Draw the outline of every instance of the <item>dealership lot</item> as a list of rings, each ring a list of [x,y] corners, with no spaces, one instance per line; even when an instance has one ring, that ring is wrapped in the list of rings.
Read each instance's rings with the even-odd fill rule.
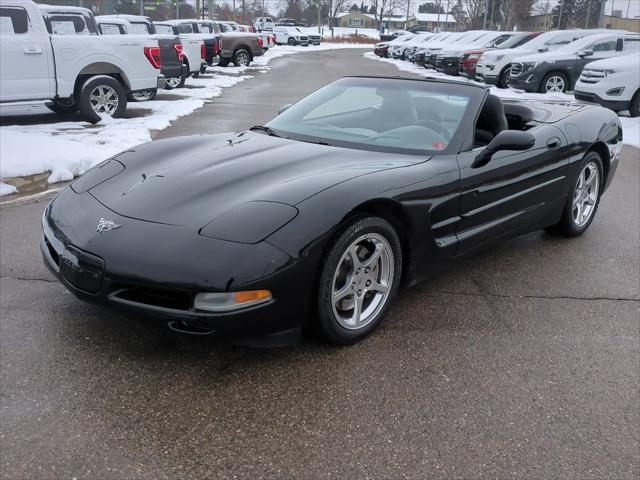
[[[187,337],[171,333],[159,322],[78,302],[46,271],[39,254],[40,218],[47,198],[6,204],[1,207],[0,361],[2,393],[0,467],[4,478],[152,478],[295,477],[300,478],[421,476],[555,478],[633,478],[640,467],[639,352],[638,322],[640,269],[639,150],[625,146],[619,171],[588,233],[572,241],[538,232],[502,243],[403,293],[380,329],[362,343],[348,348],[329,347],[309,337],[300,345],[284,349],[253,350],[206,337]],[[262,123],[274,115],[278,108],[345,74],[400,75],[395,66],[363,58],[361,50],[309,52],[274,60],[269,71],[223,91],[222,96],[161,132],[156,137],[224,131]]]

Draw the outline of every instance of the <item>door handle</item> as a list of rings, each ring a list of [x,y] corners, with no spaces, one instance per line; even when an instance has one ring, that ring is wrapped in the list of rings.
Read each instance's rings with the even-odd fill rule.
[[[23,51],[25,55],[38,55],[42,54],[42,50],[40,47],[36,46],[27,46],[26,48],[25,46]]]
[[[551,137],[553,138],[549,138],[546,143],[547,147],[551,149],[554,149],[559,147],[561,143],[560,139],[557,137]]]

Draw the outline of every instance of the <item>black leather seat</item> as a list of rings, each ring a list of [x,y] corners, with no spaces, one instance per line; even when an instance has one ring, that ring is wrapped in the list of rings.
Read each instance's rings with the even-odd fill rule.
[[[499,97],[493,95],[489,95],[484,103],[477,122],[475,132],[475,146],[481,146],[486,145],[500,132],[508,129],[508,125],[503,104]]]

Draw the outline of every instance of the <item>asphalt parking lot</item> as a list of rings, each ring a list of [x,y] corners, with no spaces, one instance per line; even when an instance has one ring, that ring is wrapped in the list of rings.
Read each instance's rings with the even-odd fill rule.
[[[0,207],[0,471],[3,479],[86,478],[90,479],[261,478],[436,478],[617,479],[636,478],[640,469],[640,213],[640,151],[626,147],[614,184],[604,196],[594,223],[584,236],[570,240],[538,232],[500,244],[403,293],[380,329],[363,343],[344,348],[328,346],[308,337],[297,347],[258,351],[207,337],[187,337],[172,333],[160,322],[81,303],[56,282],[43,265],[39,254],[40,218],[47,198],[5,204]],[[220,131],[262,123],[287,103],[344,74],[399,75],[394,67],[362,58],[360,51],[326,51],[275,59],[271,70],[224,92],[223,96],[158,136]]]

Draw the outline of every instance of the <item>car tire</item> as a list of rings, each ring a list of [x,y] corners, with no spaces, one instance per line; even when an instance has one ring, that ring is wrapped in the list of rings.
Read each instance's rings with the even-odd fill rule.
[[[227,67],[229,65],[230,61],[229,59],[220,59],[218,64],[217,66],[223,67]]]
[[[508,88],[508,84],[507,81],[510,74],[511,69],[511,65],[506,65],[503,69],[498,77],[496,85],[499,88],[504,89]]]
[[[603,163],[599,154],[593,151],[586,154],[578,168],[578,173],[572,183],[572,187],[569,193],[562,217],[559,223],[547,229],[551,232],[570,237],[579,236],[586,231],[595,217],[599,204],[603,186]],[[588,179],[592,172],[596,176],[587,184]],[[584,211],[586,204],[589,209],[588,213]],[[582,210],[578,210],[578,205],[582,205]]]
[[[157,89],[151,89],[147,90],[134,92],[131,92],[127,95],[128,101],[135,102],[151,101],[155,99],[157,94]]]
[[[629,111],[631,117],[639,117],[640,115],[640,88],[633,96],[630,104]]]
[[[170,77],[166,79],[165,89],[170,90],[171,90],[184,87],[186,80],[186,76],[179,75],[181,76],[174,77]]]
[[[287,42],[289,46],[295,46],[296,44],[296,42],[294,38],[289,38]]]
[[[570,89],[569,78],[564,73],[557,71],[553,72],[550,72],[545,75],[542,80],[539,87],[539,93],[547,93],[560,92],[565,93]],[[553,84],[556,87],[552,87]],[[557,88],[555,89],[549,89],[551,88]]]
[[[251,62],[251,56],[249,52],[245,49],[240,48],[234,52],[233,58],[233,62],[236,67],[248,67]]]
[[[402,250],[400,240],[392,225],[384,219],[373,216],[358,216],[346,221],[334,239],[324,259],[318,282],[317,311],[319,326],[324,336],[334,343],[344,345],[355,343],[368,335],[380,324],[391,305],[400,285],[402,270]],[[354,263],[354,254],[357,259]]]
[[[54,101],[51,103],[45,105],[50,110],[55,113],[62,114],[70,114],[78,112],[78,106],[70,101],[67,103],[63,103],[59,101]]]
[[[112,77],[104,75],[99,75],[88,79],[79,90],[76,96],[76,103],[81,114],[91,123],[97,123],[101,120],[103,115],[113,118],[119,118],[123,116],[126,110],[127,104],[127,95],[124,88],[117,80]]]

